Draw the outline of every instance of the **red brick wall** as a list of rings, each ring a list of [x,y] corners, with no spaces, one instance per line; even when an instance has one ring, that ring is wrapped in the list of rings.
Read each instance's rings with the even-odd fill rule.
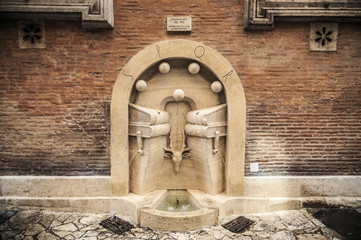
[[[361,174],[361,24],[339,24],[338,52],[308,52],[309,23],[278,23],[273,31],[243,31],[243,1],[204,0],[200,1],[174,1],[168,0],[140,1],[116,0],[114,4],[115,10],[115,26],[114,30],[88,31],[81,29],[80,22],[45,21],[46,49],[19,49],[17,23],[13,20],[0,20],[0,175],[24,174],[29,175],[90,175],[95,174],[108,175],[110,171],[109,142],[109,105],[113,85],[119,72],[129,59],[144,47],[161,40],[181,38],[199,41],[214,48],[226,57],[234,67],[241,78],[246,94],[247,110],[246,172],[249,176],[249,162],[260,162],[260,172],[256,175],[312,175]],[[193,17],[193,32],[189,35],[168,35],[165,30],[165,18],[171,15],[188,15]]]

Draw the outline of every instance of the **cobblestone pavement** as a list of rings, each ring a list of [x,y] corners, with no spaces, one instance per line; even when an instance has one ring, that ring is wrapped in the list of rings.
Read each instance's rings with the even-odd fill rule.
[[[233,233],[219,225],[192,231],[184,232],[168,232],[136,227],[120,235],[115,234],[107,230],[99,225],[100,221],[109,217],[109,215],[43,211],[30,210],[18,212],[12,216],[13,212],[0,211],[0,231],[1,235],[0,239],[30,239],[46,240],[61,239],[71,240],[75,239],[90,240],[115,239],[130,239],[189,240],[199,239],[206,240],[225,239],[254,240],[262,239],[283,240],[307,240],[342,239],[337,233],[325,226],[306,211],[305,209],[300,210],[284,211],[270,213],[246,215],[244,216],[255,221],[248,231],[238,234]],[[237,216],[232,216],[222,221],[228,221]]]

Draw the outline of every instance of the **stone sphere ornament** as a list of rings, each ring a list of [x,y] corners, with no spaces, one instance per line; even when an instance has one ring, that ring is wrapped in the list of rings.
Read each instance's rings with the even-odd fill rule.
[[[142,80],[138,80],[136,83],[136,90],[141,92],[146,90],[147,86],[147,85],[146,81]]]
[[[219,81],[214,81],[211,85],[211,90],[216,93],[218,93],[222,91],[223,87],[222,83]]]
[[[174,90],[173,94],[173,98],[178,102],[183,100],[185,95],[183,90],[181,89],[177,89],[175,90]]]
[[[170,65],[166,62],[164,62],[160,64],[158,69],[159,69],[160,72],[164,74],[169,72],[170,70]]]
[[[192,74],[196,74],[200,71],[200,67],[198,63],[192,62],[194,63],[191,63],[188,67],[188,71]]]

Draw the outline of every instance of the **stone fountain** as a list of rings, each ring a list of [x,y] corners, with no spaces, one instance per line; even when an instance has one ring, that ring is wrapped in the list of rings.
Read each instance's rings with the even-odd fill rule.
[[[216,194],[224,191],[224,159],[227,122],[226,118],[227,108],[223,91],[223,86],[211,72],[197,62],[187,59],[169,59],[153,66],[143,73],[135,83],[129,103],[129,145],[130,191],[138,194],[143,195],[158,189],[199,189],[206,193]],[[216,219],[214,210],[204,209],[198,204],[192,204],[191,193],[184,191],[172,191],[173,195],[166,192],[151,209],[141,210],[141,225],[167,230],[177,229],[184,230],[191,228],[195,222],[203,222],[207,225],[214,224]],[[179,209],[179,205],[184,201],[195,207],[189,208],[183,203],[182,207],[187,210],[187,214],[182,213],[184,223],[180,225],[179,212],[163,213],[172,209]],[[169,208],[160,208],[161,203],[164,197]],[[177,224],[171,225],[172,219],[176,219]],[[158,224],[165,221],[169,224]]]
[[[111,107],[112,155],[111,181],[113,196],[125,196],[130,193],[145,197],[137,203],[139,220],[140,225],[166,230],[187,230],[216,223],[218,215],[217,203],[198,200],[208,194],[215,196],[221,194],[241,196],[243,191],[244,159],[245,102],[243,88],[235,71],[223,57],[213,49],[192,41],[182,40],[175,40],[162,42],[148,47],[133,57],[122,70],[114,87]],[[165,211],[161,206],[175,195],[176,200],[168,209],[176,209],[183,198],[187,202],[193,202],[196,207],[189,211]],[[185,221],[181,224],[171,224],[172,222],[179,223]]]

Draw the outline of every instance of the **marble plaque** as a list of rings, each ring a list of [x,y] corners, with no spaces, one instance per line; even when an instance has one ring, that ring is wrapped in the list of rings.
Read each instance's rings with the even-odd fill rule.
[[[180,17],[167,17],[167,31],[170,32],[188,32],[192,31],[192,18],[188,16],[184,16]]]

